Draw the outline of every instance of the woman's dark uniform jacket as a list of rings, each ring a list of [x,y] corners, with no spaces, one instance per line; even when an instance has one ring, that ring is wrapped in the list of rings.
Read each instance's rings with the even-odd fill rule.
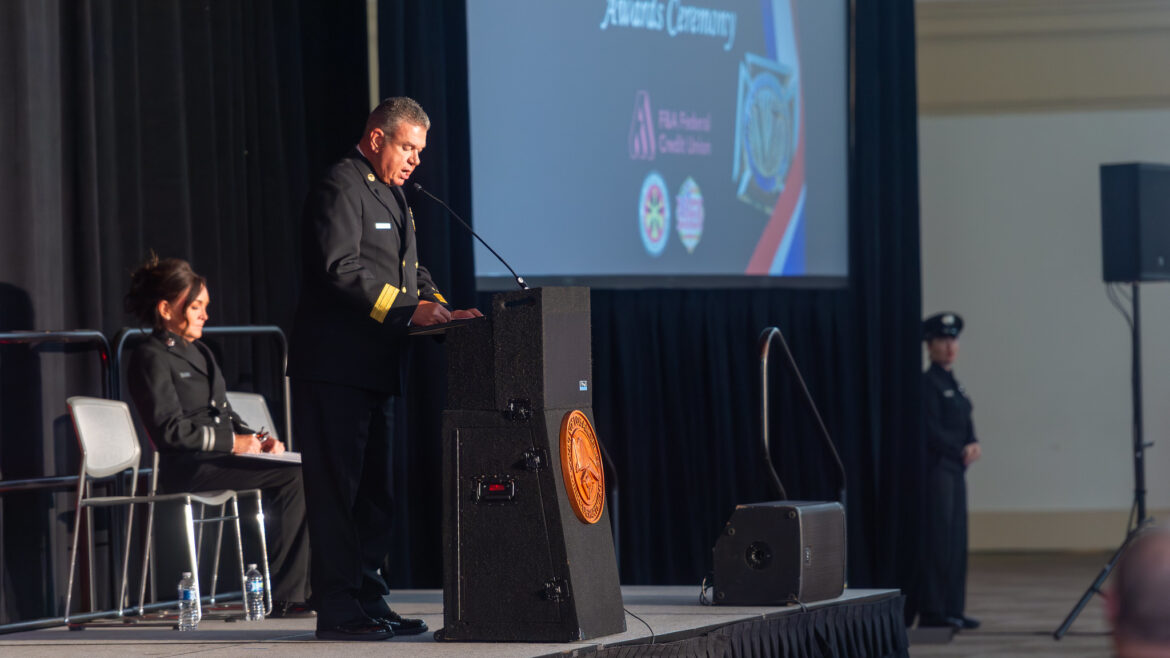
[[[145,428],[160,457],[159,481],[161,491],[197,491],[227,489],[261,489],[264,503],[274,601],[301,602],[308,599],[309,552],[300,466],[231,455],[235,433],[252,433],[227,402],[225,381],[209,349],[199,341],[188,342],[170,333],[154,333],[131,353],[127,374],[130,394]]]
[[[928,507],[925,576],[920,612],[922,619],[937,623],[948,618],[957,619],[964,617],[968,535],[965,472],[962,456],[965,447],[976,441],[972,418],[973,405],[951,372],[933,363],[922,377],[922,398],[927,450],[927,476]]]
[[[356,148],[331,167],[306,201],[303,242],[304,280],[293,328],[288,375],[392,394],[401,393],[400,373],[409,321],[420,300],[447,304],[425,267],[419,265],[413,216],[400,187],[387,185],[377,178],[371,165]]]
[[[188,342],[168,333],[165,337],[156,333],[141,344],[131,355],[128,373],[130,391],[145,427],[160,454],[185,453],[194,458],[219,456],[232,451],[235,433],[250,434],[257,430],[246,427],[240,417],[231,409],[226,397],[226,385],[208,348],[199,341]]]

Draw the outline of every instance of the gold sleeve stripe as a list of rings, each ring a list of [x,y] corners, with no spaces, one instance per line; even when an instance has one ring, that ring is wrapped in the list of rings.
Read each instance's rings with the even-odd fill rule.
[[[369,316],[379,323],[383,323],[387,314],[399,293],[399,289],[386,283]]]
[[[446,300],[441,294],[436,291],[436,292],[433,293],[435,298],[441,303],[443,304],[447,304]]]

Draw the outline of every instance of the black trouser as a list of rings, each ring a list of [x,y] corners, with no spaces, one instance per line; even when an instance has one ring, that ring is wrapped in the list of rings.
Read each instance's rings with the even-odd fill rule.
[[[294,432],[303,455],[304,481],[310,534],[314,547],[311,572],[314,608],[318,611],[318,627],[328,627],[363,618],[372,605],[384,608],[383,597],[390,591],[379,569],[390,549],[393,502],[392,451],[394,397],[384,393],[335,384],[293,378]]]
[[[935,465],[928,474],[927,499],[928,516],[926,525],[927,533],[924,576],[920,614],[920,618],[926,620],[940,620],[947,617],[960,618],[964,615],[968,532],[966,490],[964,472],[948,465]]]
[[[309,582],[310,547],[306,517],[306,510],[300,466],[231,455],[197,455],[174,454],[160,456],[160,491],[167,492],[261,489],[265,519],[265,530],[272,584],[273,601],[304,602],[310,597]],[[251,502],[245,497],[240,501],[241,515],[249,515]]]

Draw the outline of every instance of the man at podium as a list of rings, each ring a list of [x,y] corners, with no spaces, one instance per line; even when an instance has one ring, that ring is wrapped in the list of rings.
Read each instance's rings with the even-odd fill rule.
[[[427,631],[424,621],[399,617],[385,602],[388,586],[379,569],[390,547],[389,527],[392,510],[392,447],[394,397],[402,393],[402,369],[408,329],[482,315],[476,310],[451,310],[426,268],[419,264],[414,219],[401,188],[420,162],[431,120],[414,99],[398,97],[382,101],[368,117],[360,142],[312,188],[306,200],[303,217],[303,286],[294,321],[289,363],[295,432],[302,450],[306,506],[312,552],[311,579],[318,638],[334,640],[380,640]]]

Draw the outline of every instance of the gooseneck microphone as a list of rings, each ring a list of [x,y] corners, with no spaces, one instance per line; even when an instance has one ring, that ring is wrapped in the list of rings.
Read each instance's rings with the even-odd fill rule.
[[[491,247],[472,229],[470,225],[466,222],[442,200],[425,189],[419,183],[415,182],[413,186],[417,191],[422,193],[429,197],[438,203],[469,232],[503,264],[512,275],[520,288],[526,290],[530,288],[523,278]]]

